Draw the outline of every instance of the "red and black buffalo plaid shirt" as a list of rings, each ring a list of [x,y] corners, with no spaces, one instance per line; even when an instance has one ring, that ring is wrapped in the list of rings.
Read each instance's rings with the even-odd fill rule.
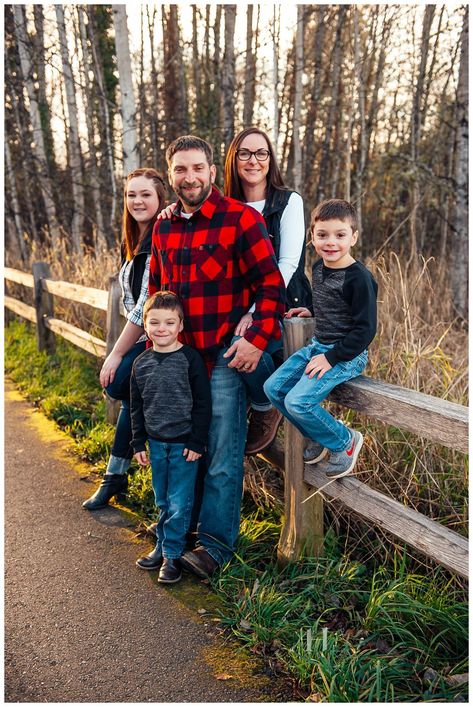
[[[213,186],[210,196],[188,220],[180,216],[181,204],[177,204],[172,218],[156,222],[153,233],[149,285],[149,295],[161,289],[174,291],[180,298],[184,308],[184,330],[180,336],[181,341],[194,347],[202,354],[210,370],[221,348],[230,342],[237,324],[254,302],[256,306],[252,324],[243,337],[263,351],[272,338],[279,339],[281,335],[279,323],[284,314],[285,288],[266,229],[263,217],[253,209],[238,201],[224,196]]]

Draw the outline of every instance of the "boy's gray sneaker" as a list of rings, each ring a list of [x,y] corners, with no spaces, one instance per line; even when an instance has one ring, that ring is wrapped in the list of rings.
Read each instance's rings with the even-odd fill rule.
[[[345,450],[338,452],[330,452],[327,460],[320,463],[318,469],[324,472],[328,478],[335,479],[343,477],[351,473],[356,463],[360,451],[363,444],[363,436],[360,432],[350,429],[351,435],[351,439],[349,445]]]
[[[304,450],[303,455],[304,463],[309,464],[314,464],[318,462],[323,459],[326,455],[328,450],[322,445],[314,441],[310,441]]]

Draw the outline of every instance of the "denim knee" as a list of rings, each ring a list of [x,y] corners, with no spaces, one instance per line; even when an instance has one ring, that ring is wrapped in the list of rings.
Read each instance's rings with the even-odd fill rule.
[[[286,409],[288,413],[297,418],[298,417],[306,415],[308,410],[308,401],[306,396],[302,396],[299,392],[292,389],[286,396],[284,400],[284,404]]]

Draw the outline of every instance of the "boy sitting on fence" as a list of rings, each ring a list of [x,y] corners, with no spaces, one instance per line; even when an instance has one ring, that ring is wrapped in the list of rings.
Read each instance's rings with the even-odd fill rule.
[[[351,256],[350,249],[358,240],[356,209],[348,202],[337,198],[322,202],[311,214],[311,237],[316,253],[322,258],[313,265],[312,282],[315,323],[314,336],[308,345],[295,353],[266,381],[264,388],[270,400],[310,442],[304,453],[304,462],[311,464],[317,463],[329,478],[340,478],[352,472],[363,443],[362,434],[345,426],[320,405],[335,386],[361,374],[367,363],[367,348],[376,333],[376,306],[377,284],[367,268]],[[311,317],[310,311],[302,307],[290,309],[286,316]]]
[[[145,467],[148,463],[145,447],[148,440],[150,461],[152,469],[152,485],[160,515],[156,530],[157,541],[155,549],[149,554],[138,559],[136,564],[147,571],[160,568],[158,582],[175,583],[181,578],[180,558],[183,552],[194,500],[194,491],[199,459],[205,451],[211,418],[211,399],[209,379],[205,365],[199,353],[192,348],[178,342],[178,336],[183,328],[183,311],[181,303],[174,293],[168,291],[154,293],[146,302],[143,309],[144,328],[153,346],[136,358],[131,373],[131,413],[133,437],[132,442],[136,460]]]

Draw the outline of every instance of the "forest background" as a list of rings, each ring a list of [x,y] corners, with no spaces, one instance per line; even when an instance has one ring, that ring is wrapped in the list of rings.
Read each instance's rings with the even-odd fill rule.
[[[356,202],[362,241],[355,254],[365,261],[379,283],[378,334],[370,349],[369,376],[467,405],[468,227],[468,6],[447,4],[320,5],[136,4],[5,5],[4,9],[5,195],[5,264],[30,272],[33,261],[47,260],[54,279],[106,289],[118,266],[124,175],[139,166],[153,166],[166,174],[165,148],[177,135],[193,132],[210,141],[215,149],[218,185],[222,187],[225,150],[235,133],[252,123],[267,131],[274,144],[287,185],[303,195],[306,214],[323,198],[340,197]],[[464,582],[335,502],[324,504],[326,539],[324,557],[304,560],[281,572],[274,558],[281,523],[283,484],[280,474],[257,458],[247,463],[245,504],[237,558],[212,586],[222,603],[222,623],[268,663],[269,675],[287,672],[313,701],[466,701],[468,645],[467,604]],[[356,414],[366,439],[356,473],[362,482],[467,536],[468,486],[466,456]],[[114,430],[106,421],[97,377],[100,362],[59,340],[55,356],[38,353],[34,334],[25,324],[12,321],[6,331],[6,369],[23,391],[74,437],[77,452],[103,473]],[[55,297],[55,314],[103,339],[104,315]],[[131,479],[127,502],[149,520],[155,512],[149,474],[136,470]],[[31,291],[9,283],[9,293],[31,304]],[[339,410],[349,424],[354,413]],[[308,246],[308,269],[314,256]]]

